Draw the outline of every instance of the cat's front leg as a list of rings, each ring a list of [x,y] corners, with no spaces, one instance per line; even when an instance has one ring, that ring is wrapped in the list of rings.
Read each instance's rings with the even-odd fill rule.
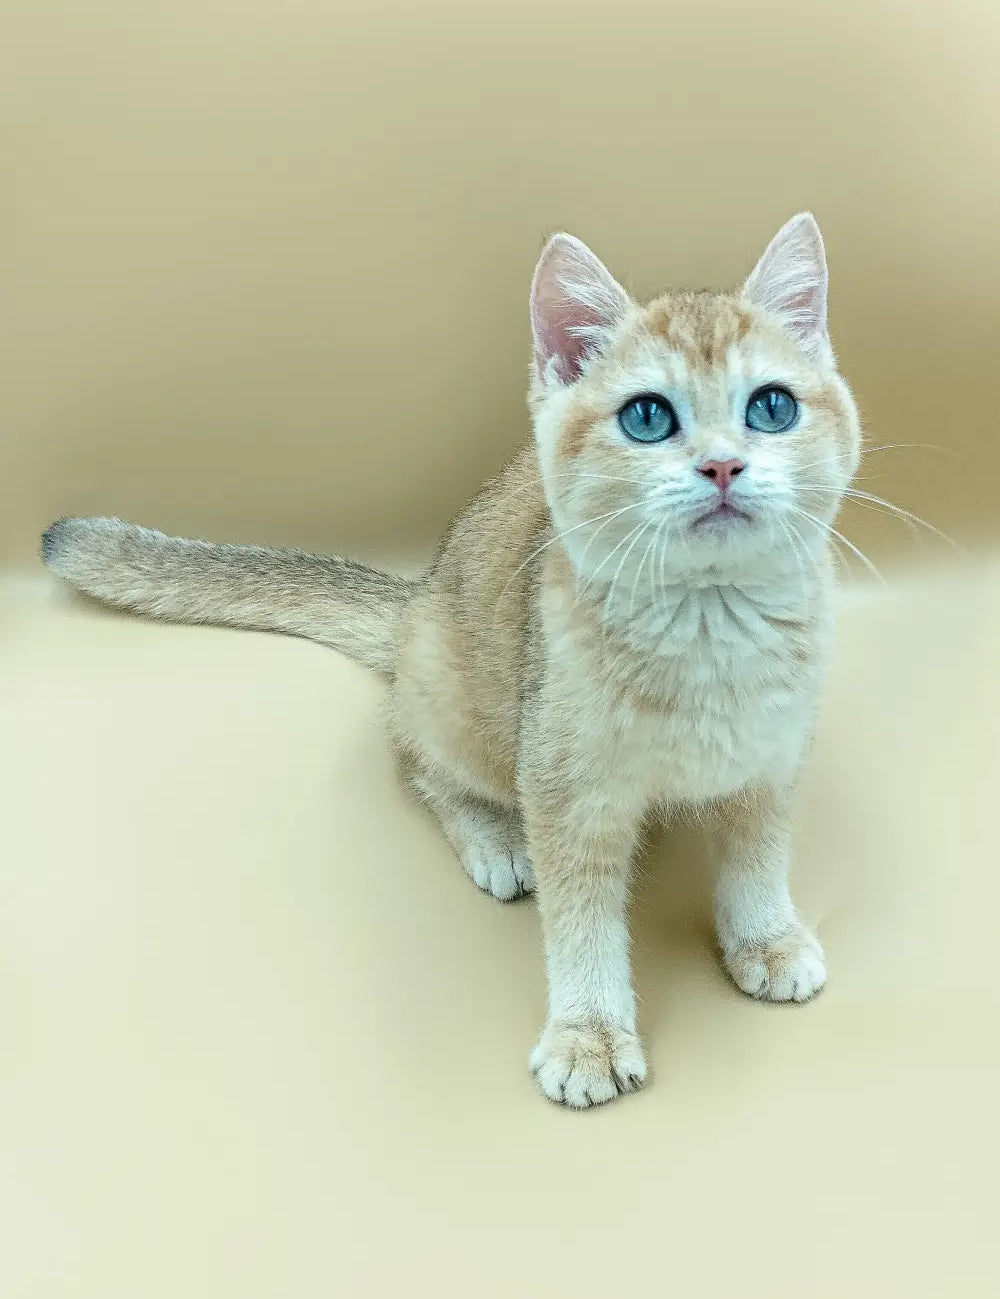
[[[801,923],[789,893],[788,881],[791,843],[787,791],[768,786],[754,786],[726,801],[719,810],[718,845],[721,855],[715,906],[718,938],[727,970],[741,991],[762,1000],[802,1002],[810,998],[826,983],[825,955],[817,937]]]
[[[534,861],[548,981],[548,1019],[530,1061],[539,1086],[549,1099],[578,1109],[602,1103],[640,1087],[646,1076],[646,1062],[636,1031],[636,1009],[631,980],[627,913],[628,871],[643,809],[579,777],[568,778],[569,764],[524,779],[523,800],[531,853]]]

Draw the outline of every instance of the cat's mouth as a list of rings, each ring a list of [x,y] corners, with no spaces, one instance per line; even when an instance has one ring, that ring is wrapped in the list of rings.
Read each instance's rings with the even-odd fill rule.
[[[732,526],[742,523],[748,523],[752,522],[750,514],[726,500],[722,499],[715,503],[711,508],[697,516],[691,525],[694,530],[704,527],[715,528]]]

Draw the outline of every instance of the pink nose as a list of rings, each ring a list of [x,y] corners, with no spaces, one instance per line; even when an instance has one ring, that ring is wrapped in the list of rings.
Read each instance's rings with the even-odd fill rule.
[[[697,467],[699,473],[713,481],[720,491],[724,493],[730,486],[733,478],[743,472],[746,467],[744,463],[736,458],[723,461],[715,460],[704,461]]]

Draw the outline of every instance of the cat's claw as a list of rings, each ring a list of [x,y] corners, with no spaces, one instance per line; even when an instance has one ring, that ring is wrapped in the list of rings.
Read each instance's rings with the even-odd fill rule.
[[[769,943],[747,944],[723,953],[725,965],[736,985],[744,992],[757,999],[778,1002],[810,1000],[826,983],[826,970],[823,950],[817,938],[807,929],[798,927]]]
[[[647,1068],[641,1044],[635,1034],[603,1024],[577,1024],[550,1020],[531,1056],[531,1068],[542,1091],[551,1100],[571,1108],[585,1108],[607,1102],[641,1087],[646,1078]]]

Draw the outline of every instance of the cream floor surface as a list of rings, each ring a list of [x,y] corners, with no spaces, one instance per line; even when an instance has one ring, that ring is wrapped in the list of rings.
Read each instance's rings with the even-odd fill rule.
[[[537,913],[530,901],[505,907],[478,893],[463,875],[433,821],[399,789],[378,725],[380,689],[362,670],[313,645],[228,631],[163,627],[117,617],[71,598],[41,576],[9,576],[0,613],[0,762],[4,803],[0,882],[0,1288],[3,1299],[155,1299],[343,1295],[602,1295],[977,1296],[997,1293],[997,808],[1000,801],[1000,567],[984,565],[844,601],[836,666],[799,813],[797,897],[827,946],[832,981],[812,1006],[759,1007],[729,987],[713,955],[707,878],[697,837],[681,827],[658,838],[645,859],[636,910],[636,971],[653,1080],[642,1094],[596,1112],[564,1113],[536,1096],[525,1062],[544,1010]]]

